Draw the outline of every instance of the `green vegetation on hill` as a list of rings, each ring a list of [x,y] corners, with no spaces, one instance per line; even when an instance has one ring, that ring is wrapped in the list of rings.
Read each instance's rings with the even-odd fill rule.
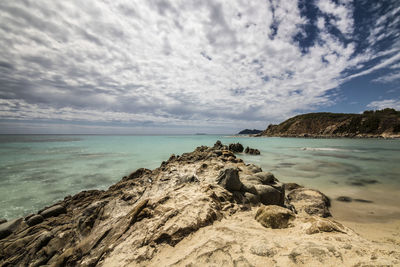
[[[298,115],[287,120],[278,125],[270,125],[261,135],[274,136],[312,135],[329,136],[349,136],[349,137],[366,135],[371,136],[379,136],[383,134],[390,135],[395,135],[400,133],[400,112],[390,108],[385,108],[387,109],[372,111],[373,110],[366,111],[361,114],[329,113],[307,113],[309,114]]]

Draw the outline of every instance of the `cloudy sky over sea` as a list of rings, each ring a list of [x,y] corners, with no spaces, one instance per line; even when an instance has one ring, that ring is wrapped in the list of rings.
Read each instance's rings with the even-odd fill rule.
[[[400,109],[400,1],[291,0],[236,1],[198,0],[169,1],[163,0],[133,1],[109,0],[62,1],[41,0],[0,1],[0,133],[193,133],[197,132],[218,133],[231,133],[244,128],[265,128],[270,123],[275,123],[299,113],[324,111],[357,113],[367,109],[390,107]]]

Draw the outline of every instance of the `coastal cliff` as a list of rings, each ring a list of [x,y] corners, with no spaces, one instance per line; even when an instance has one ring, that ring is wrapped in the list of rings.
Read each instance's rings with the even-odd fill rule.
[[[213,147],[201,146],[194,151],[177,156],[173,155],[158,168],[153,170],[138,169],[105,191],[96,190],[84,191],[45,208],[31,215],[0,224],[0,266],[275,266],[310,266],[333,265],[340,266],[393,265],[400,264],[400,249],[364,239],[348,228],[332,219],[329,209],[330,201],[323,193],[291,183],[283,184],[272,174],[253,164],[246,164],[228,149],[239,145],[226,146],[218,142]]]
[[[400,138],[400,112],[393,109],[384,109],[375,111],[366,111],[362,114],[323,113],[311,113],[295,116],[277,125],[269,125],[267,129],[257,136],[270,136],[293,137],[330,137],[377,138]]]

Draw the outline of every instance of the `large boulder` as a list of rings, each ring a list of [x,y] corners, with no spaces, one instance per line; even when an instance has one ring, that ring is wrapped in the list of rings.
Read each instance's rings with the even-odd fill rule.
[[[231,192],[235,191],[239,191],[242,189],[243,185],[240,180],[239,177],[238,169],[236,168],[227,168],[221,171],[220,171],[219,175],[217,179],[217,183],[226,189]]]
[[[260,202],[265,205],[276,205],[283,206],[284,204],[284,192],[281,192],[273,187],[269,185],[266,185],[261,184],[257,185],[253,185],[256,190],[257,194],[260,198]]]
[[[291,211],[285,208],[278,206],[274,205],[270,205],[268,206],[262,206],[258,209],[256,214],[255,219],[259,222],[265,227],[269,228],[276,229],[286,228],[290,226],[290,221],[294,219],[295,217],[294,213]]]
[[[229,144],[228,150],[229,149],[231,151],[235,153],[239,153],[243,152],[244,148],[243,145],[239,144],[241,143],[238,143],[234,144]]]
[[[315,215],[321,217],[328,217],[332,215],[329,211],[330,201],[328,197],[322,193],[316,190],[305,188],[299,188],[291,191],[287,196],[290,202],[295,208],[298,213],[304,213],[310,215]]]

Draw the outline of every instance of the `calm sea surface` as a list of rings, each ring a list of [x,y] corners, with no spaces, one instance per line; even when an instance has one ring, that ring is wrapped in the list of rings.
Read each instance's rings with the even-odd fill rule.
[[[261,166],[263,170],[273,172],[278,179],[284,182],[295,182],[321,190],[333,198],[344,194],[369,200],[378,192],[399,192],[400,186],[400,140],[352,139],[312,139],[290,138],[257,138],[208,135],[156,136],[49,135],[0,135],[0,217],[9,219],[31,213],[68,195],[89,189],[105,189],[135,169],[142,167],[152,169],[157,167],[173,153],[180,154],[194,150],[197,146],[204,145],[212,146],[219,139],[225,144],[239,142],[246,146],[257,148],[261,151],[261,156],[238,155],[247,163],[254,163]],[[398,204],[399,199],[388,199]]]

